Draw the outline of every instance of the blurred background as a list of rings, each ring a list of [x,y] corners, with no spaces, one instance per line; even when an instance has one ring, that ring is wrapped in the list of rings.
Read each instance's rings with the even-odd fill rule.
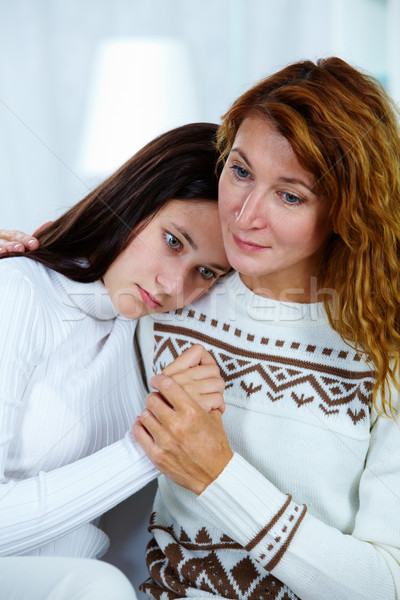
[[[54,218],[78,200],[147,141],[162,131],[192,121],[218,121],[233,99],[257,80],[295,60],[337,55],[378,77],[396,101],[400,101],[400,0],[220,0],[47,0],[0,0],[0,227],[17,228],[31,231],[41,223]]]

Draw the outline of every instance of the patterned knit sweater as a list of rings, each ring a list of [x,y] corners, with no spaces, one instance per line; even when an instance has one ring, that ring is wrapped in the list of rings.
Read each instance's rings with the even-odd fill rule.
[[[330,327],[322,305],[281,303],[256,296],[245,287],[238,275],[234,274],[193,305],[177,312],[144,319],[139,326],[139,339],[143,353],[149,357],[154,342],[154,360],[145,360],[148,377],[162,369],[193,343],[202,343],[216,358],[226,383],[224,424],[235,455],[218,478],[198,496],[161,476],[150,525],[154,537],[148,546],[147,561],[151,577],[141,588],[154,598],[203,597],[273,600],[293,599],[312,600],[393,600],[400,597],[400,431],[394,420],[378,415],[368,406],[374,378],[367,364]]]

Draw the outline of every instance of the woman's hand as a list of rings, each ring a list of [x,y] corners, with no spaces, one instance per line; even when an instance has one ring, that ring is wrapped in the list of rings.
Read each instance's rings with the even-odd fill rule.
[[[12,230],[0,230],[0,253],[4,254],[12,252],[18,252],[22,253],[26,250],[33,250],[39,247],[39,243],[37,239],[33,236],[28,235],[20,231]]]
[[[217,408],[222,414],[225,409],[223,394],[225,387],[225,383],[221,377],[219,368],[215,360],[210,353],[205,350],[200,344],[195,344],[184,352],[167,367],[162,371],[162,375],[170,377],[184,389],[188,395],[200,405],[204,410],[209,411]],[[159,388],[153,382],[158,381],[153,377],[150,381],[151,386],[157,389]]]
[[[222,422],[222,414],[225,408],[223,393],[225,386],[214,358],[199,343],[184,352],[159,375],[154,376],[150,381],[151,385],[159,391],[147,395],[146,407],[133,426],[133,435],[159,470],[179,484],[199,494],[218,476],[233,455]]]
[[[152,385],[158,389],[160,393],[150,393],[145,401],[147,407],[137,419],[132,429],[135,438],[153,463],[161,472],[180,485],[200,495],[209,484],[215,480],[233,456],[222,422],[222,416],[219,410],[206,411],[196,402],[174,378],[163,375],[158,375],[152,378]]]

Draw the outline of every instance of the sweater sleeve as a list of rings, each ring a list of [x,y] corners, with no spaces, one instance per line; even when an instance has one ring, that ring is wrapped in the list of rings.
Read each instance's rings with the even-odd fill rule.
[[[7,481],[6,467],[17,422],[23,411],[23,394],[32,372],[42,355],[45,326],[45,320],[42,308],[35,296],[35,291],[30,281],[20,274],[8,269],[1,269],[0,275],[0,340],[2,347],[0,368],[0,556],[26,553],[96,518],[155,478],[158,472],[139,447],[129,436],[89,456],[49,472],[40,472],[37,476],[17,481]]]
[[[239,455],[235,455],[219,477],[199,496],[198,501],[208,512],[210,519],[223,531],[242,545],[256,561],[285,584],[303,600],[319,600],[323,596],[325,600],[395,600],[400,597],[400,471],[399,467],[400,445],[400,429],[395,420],[379,415],[372,429],[369,451],[359,488],[359,507],[352,535],[344,534],[314,517],[302,506],[283,493]]]

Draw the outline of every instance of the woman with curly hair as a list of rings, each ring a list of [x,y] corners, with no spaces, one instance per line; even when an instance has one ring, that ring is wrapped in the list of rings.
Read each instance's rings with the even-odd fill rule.
[[[169,477],[161,477],[150,526],[154,537],[148,546],[147,560],[151,577],[142,587],[152,598],[205,597],[322,600],[394,600],[400,596],[400,431],[398,422],[400,329],[400,133],[396,109],[378,82],[337,58],[295,63],[260,82],[235,101],[224,117],[218,136],[223,168],[219,185],[219,211],[227,259],[237,272],[218,284],[208,296],[179,311],[140,323],[139,339],[143,354],[155,342],[154,361],[147,360],[146,371],[158,370],[193,342],[200,342],[216,358],[226,383],[224,416],[199,410],[187,392],[161,374],[151,380],[160,393],[149,394],[144,412],[134,426],[135,437],[158,468]]]

